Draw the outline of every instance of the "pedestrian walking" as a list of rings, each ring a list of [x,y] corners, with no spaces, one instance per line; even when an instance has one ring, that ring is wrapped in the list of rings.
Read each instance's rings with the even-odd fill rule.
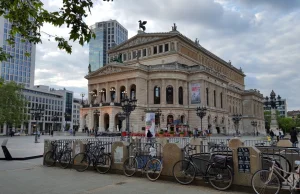
[[[298,144],[297,132],[295,128],[296,127],[293,127],[290,133],[291,138],[290,140],[292,143],[294,148],[295,146],[296,148],[297,142]]]
[[[274,133],[272,129],[269,134],[272,140],[273,140],[273,138],[275,134]]]
[[[151,140],[153,136],[150,130],[151,129],[148,129],[147,136],[147,142],[150,142],[151,144]]]

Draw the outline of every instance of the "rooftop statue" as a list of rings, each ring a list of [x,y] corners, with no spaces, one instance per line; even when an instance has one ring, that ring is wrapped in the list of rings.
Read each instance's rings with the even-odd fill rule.
[[[139,28],[141,28],[144,32],[146,29],[145,24],[147,24],[147,21],[143,21],[143,23],[140,19],[138,22],[139,22]]]

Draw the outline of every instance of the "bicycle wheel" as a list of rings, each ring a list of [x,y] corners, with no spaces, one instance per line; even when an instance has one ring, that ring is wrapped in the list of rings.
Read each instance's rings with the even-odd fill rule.
[[[71,153],[69,152],[66,152],[62,153],[62,154],[59,160],[59,162],[60,166],[64,169],[68,167],[71,161]]]
[[[233,181],[233,173],[230,167],[226,166],[225,168],[213,167],[210,164],[207,171],[208,179],[210,183],[215,189],[220,190],[225,190],[229,188],[232,185]]]
[[[85,153],[80,153],[76,155],[75,156],[73,160],[73,168],[77,170],[78,172],[82,172],[86,170],[89,166],[90,162],[90,160],[89,156]]]
[[[173,167],[173,175],[177,181],[181,184],[186,185],[191,183],[195,178],[196,174],[196,170],[193,164],[188,160],[181,160],[177,162],[176,162]]]
[[[44,164],[48,167],[50,167],[54,165],[56,160],[55,157],[55,155],[53,151],[49,151],[45,154],[44,159]]]
[[[252,187],[256,194],[278,194],[281,188],[281,182],[278,176],[274,173],[271,174],[271,171],[267,170],[260,170],[256,172],[253,174],[251,182]]]
[[[130,177],[134,175],[137,169],[138,165],[138,163],[135,157],[130,157],[126,159],[123,164],[123,171],[126,176]]]
[[[97,160],[95,166],[96,169],[99,173],[104,174],[108,172],[111,168],[111,157],[107,154],[103,154],[101,155],[97,158]]]
[[[161,173],[162,169],[162,165],[159,159],[155,158],[153,158],[149,160],[148,161],[146,165],[145,169],[147,173],[146,173],[149,180],[154,181],[158,179]]]

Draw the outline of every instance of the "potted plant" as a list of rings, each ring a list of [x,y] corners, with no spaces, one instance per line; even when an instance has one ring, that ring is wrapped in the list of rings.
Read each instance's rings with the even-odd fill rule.
[[[190,131],[188,131],[189,136],[192,137],[193,135],[194,134]]]
[[[163,137],[164,131],[162,130],[160,130],[159,135],[159,137]]]
[[[174,137],[174,131],[170,131],[170,137]]]
[[[184,137],[184,132],[182,130],[180,133],[180,137]]]

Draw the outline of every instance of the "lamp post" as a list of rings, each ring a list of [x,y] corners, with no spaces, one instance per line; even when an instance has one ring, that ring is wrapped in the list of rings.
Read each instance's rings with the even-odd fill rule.
[[[81,104],[83,105],[84,104],[83,99],[85,95],[85,93],[81,93],[80,96],[82,97],[82,101]]]
[[[110,92],[111,102],[114,102],[115,98],[114,94],[116,90],[113,86],[111,89],[110,87]]]
[[[129,132],[129,125],[130,127],[129,122],[130,122],[129,117],[132,111],[134,111],[136,107],[136,102],[138,101],[134,98],[135,99],[128,99],[128,98],[126,95],[124,99],[123,98],[121,102],[122,110],[123,110],[125,115],[126,115],[126,130],[129,135],[130,130]]]
[[[94,123],[94,129],[95,137],[96,139],[98,129],[97,122]],[[95,117],[96,115],[99,119],[100,113],[100,112],[97,108],[96,111],[95,109],[93,113]]]
[[[40,107],[42,106],[40,104],[38,108],[35,108],[29,109],[31,114],[32,114],[32,118],[35,118],[36,122],[36,126],[35,137],[35,142],[33,143],[39,143],[37,139],[38,139],[37,129],[38,125],[38,120],[42,119],[40,118],[44,116],[44,109]]]
[[[93,106],[95,98],[97,97],[97,93],[93,91],[90,91],[89,93],[91,96],[91,103]]]
[[[254,128],[254,136],[256,136],[256,134],[257,128],[256,130],[257,125],[257,121],[251,121],[251,124]]]
[[[236,136],[238,136],[239,132],[238,130],[239,126],[239,122],[242,118],[242,115],[240,114],[233,114],[232,117],[232,119],[235,125],[236,131]]]
[[[156,115],[158,115],[158,128],[160,131],[160,116],[162,115],[162,111],[158,108],[155,112]]]
[[[54,131],[54,127],[56,129],[55,125],[56,127],[56,121],[58,121],[58,114],[56,111],[52,116],[53,125],[52,132]],[[49,135],[50,135],[50,134],[49,133]]]
[[[202,125],[202,120],[203,118],[206,114],[207,108],[202,106],[203,107],[197,107],[196,109],[196,113],[199,118],[200,116],[201,122],[201,130],[203,130]]]

